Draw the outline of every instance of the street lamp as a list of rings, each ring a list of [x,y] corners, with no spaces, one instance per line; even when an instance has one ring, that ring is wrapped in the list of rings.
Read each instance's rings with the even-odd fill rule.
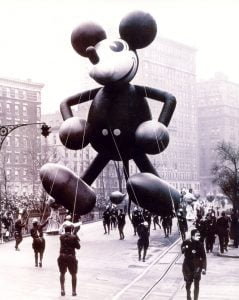
[[[39,123],[26,123],[10,125],[4,125],[0,126],[0,151],[2,146],[2,145],[6,137],[14,130],[20,127],[32,125],[42,125],[41,130],[42,128],[42,132],[41,134],[46,137],[47,136],[49,135],[50,131],[49,132],[50,127],[43,122]]]

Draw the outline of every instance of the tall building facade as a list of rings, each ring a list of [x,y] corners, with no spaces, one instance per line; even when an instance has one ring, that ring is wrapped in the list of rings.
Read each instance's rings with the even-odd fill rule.
[[[168,148],[162,153],[156,156],[152,156],[151,159],[156,167],[161,177],[171,183],[174,187],[180,191],[184,188],[188,189],[191,188],[196,192],[200,192],[198,167],[199,169],[198,152],[197,125],[197,101],[195,87],[196,89],[196,49],[172,40],[157,37],[151,45],[145,49],[138,51],[140,65],[138,73],[134,79],[134,83],[152,87],[169,92],[175,96],[177,100],[176,108],[168,128],[170,137],[170,142]],[[149,100],[153,117],[156,121],[160,114],[163,104],[154,100]]]
[[[203,194],[205,195],[209,192],[215,194],[218,192],[218,187],[212,184],[212,178],[211,169],[215,160],[215,149],[218,143],[223,141],[231,143],[238,146],[239,142],[239,84],[228,81],[227,77],[221,73],[217,73],[214,77],[209,80],[200,81],[197,85],[198,109],[198,127],[199,137],[200,171],[200,181]]]
[[[39,125],[30,125],[17,128],[10,133],[3,142],[1,152],[0,168],[1,175],[0,179],[1,187],[1,192],[5,186],[12,194],[19,195],[28,195],[33,194],[39,185],[39,176],[38,172],[37,161],[41,153],[41,142]],[[37,123],[41,121],[41,91],[44,85],[41,83],[32,82],[31,80],[21,80],[4,78],[0,78],[0,125],[11,125]]]

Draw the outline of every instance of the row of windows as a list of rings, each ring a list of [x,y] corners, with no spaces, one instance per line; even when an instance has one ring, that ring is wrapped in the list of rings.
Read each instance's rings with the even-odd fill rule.
[[[36,101],[40,100],[40,92],[25,90],[14,88],[2,86],[0,86],[0,96],[10,98],[14,98],[22,100],[26,99],[27,100]]]
[[[29,144],[29,140],[28,138],[15,136],[16,137],[7,136],[4,142],[5,146],[8,147],[12,147],[14,146],[18,148],[19,147],[21,147],[25,149],[27,148]],[[40,149],[40,140],[39,137],[36,141],[36,148]]]
[[[6,103],[4,107],[3,103],[0,103],[0,113],[12,114],[13,113],[12,110],[14,107],[14,111],[15,115],[20,115],[21,110],[22,110],[22,114],[23,116],[27,116],[28,114],[28,109],[26,105],[21,105],[15,104],[15,105],[11,103]]]
[[[16,180],[16,181],[20,180],[20,181],[24,180],[31,179],[32,176],[29,174],[29,170],[27,169],[14,169],[16,170],[10,169],[6,169],[6,174],[7,180]]]

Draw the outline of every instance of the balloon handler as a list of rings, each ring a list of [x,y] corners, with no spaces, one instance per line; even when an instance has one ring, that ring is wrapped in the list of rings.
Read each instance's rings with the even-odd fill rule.
[[[64,121],[59,129],[59,136],[62,143],[66,148],[74,150],[82,149],[90,143],[97,153],[95,158],[80,177],[67,168],[59,164],[47,163],[41,168],[40,175],[43,186],[48,193],[60,204],[70,211],[74,211],[80,215],[88,214],[93,208],[96,202],[96,196],[91,185],[110,160],[122,161],[127,184],[127,191],[130,199],[138,205],[154,214],[161,216],[170,214],[179,203],[180,195],[177,191],[165,181],[160,179],[159,175],[147,156],[160,153],[168,147],[169,137],[167,128],[169,124],[176,105],[176,100],[174,96],[167,92],[151,87],[129,84],[137,73],[139,62],[136,50],[144,48],[154,40],[157,32],[157,24],[151,15],[142,11],[135,11],[130,13],[121,20],[119,27],[120,38],[108,39],[104,30],[101,26],[91,21],[82,24],[73,31],[71,37],[72,46],[78,54],[89,59],[92,66],[90,77],[102,86],[72,96],[62,101],[60,109]],[[79,104],[92,100],[88,115],[87,121],[73,116],[72,107]],[[146,98],[158,101],[163,104],[158,120],[153,120]],[[132,158],[141,172],[129,178],[129,162]]]

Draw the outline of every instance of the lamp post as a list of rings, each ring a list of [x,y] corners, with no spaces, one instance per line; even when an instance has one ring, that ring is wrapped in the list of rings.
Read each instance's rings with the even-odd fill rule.
[[[14,130],[20,127],[32,125],[42,125],[41,130],[42,130],[41,134],[45,137],[46,137],[49,135],[50,131],[50,127],[44,122],[35,123],[27,123],[17,124],[1,125],[0,128],[0,150],[1,152],[2,145],[7,136]],[[1,220],[2,222],[2,211],[3,209],[1,203],[0,204],[0,240],[1,242],[2,235],[2,231],[1,229],[2,225]],[[1,198],[0,196],[0,200],[1,202]],[[0,192],[1,194],[1,190]]]
[[[32,125],[42,125],[41,130],[42,128],[42,135],[46,137],[47,136],[49,135],[50,131],[49,132],[50,127],[44,122],[39,122],[41,123],[26,123],[18,124],[8,125],[4,125],[0,126],[0,151],[2,146],[2,145],[7,136],[14,130],[20,127]]]

